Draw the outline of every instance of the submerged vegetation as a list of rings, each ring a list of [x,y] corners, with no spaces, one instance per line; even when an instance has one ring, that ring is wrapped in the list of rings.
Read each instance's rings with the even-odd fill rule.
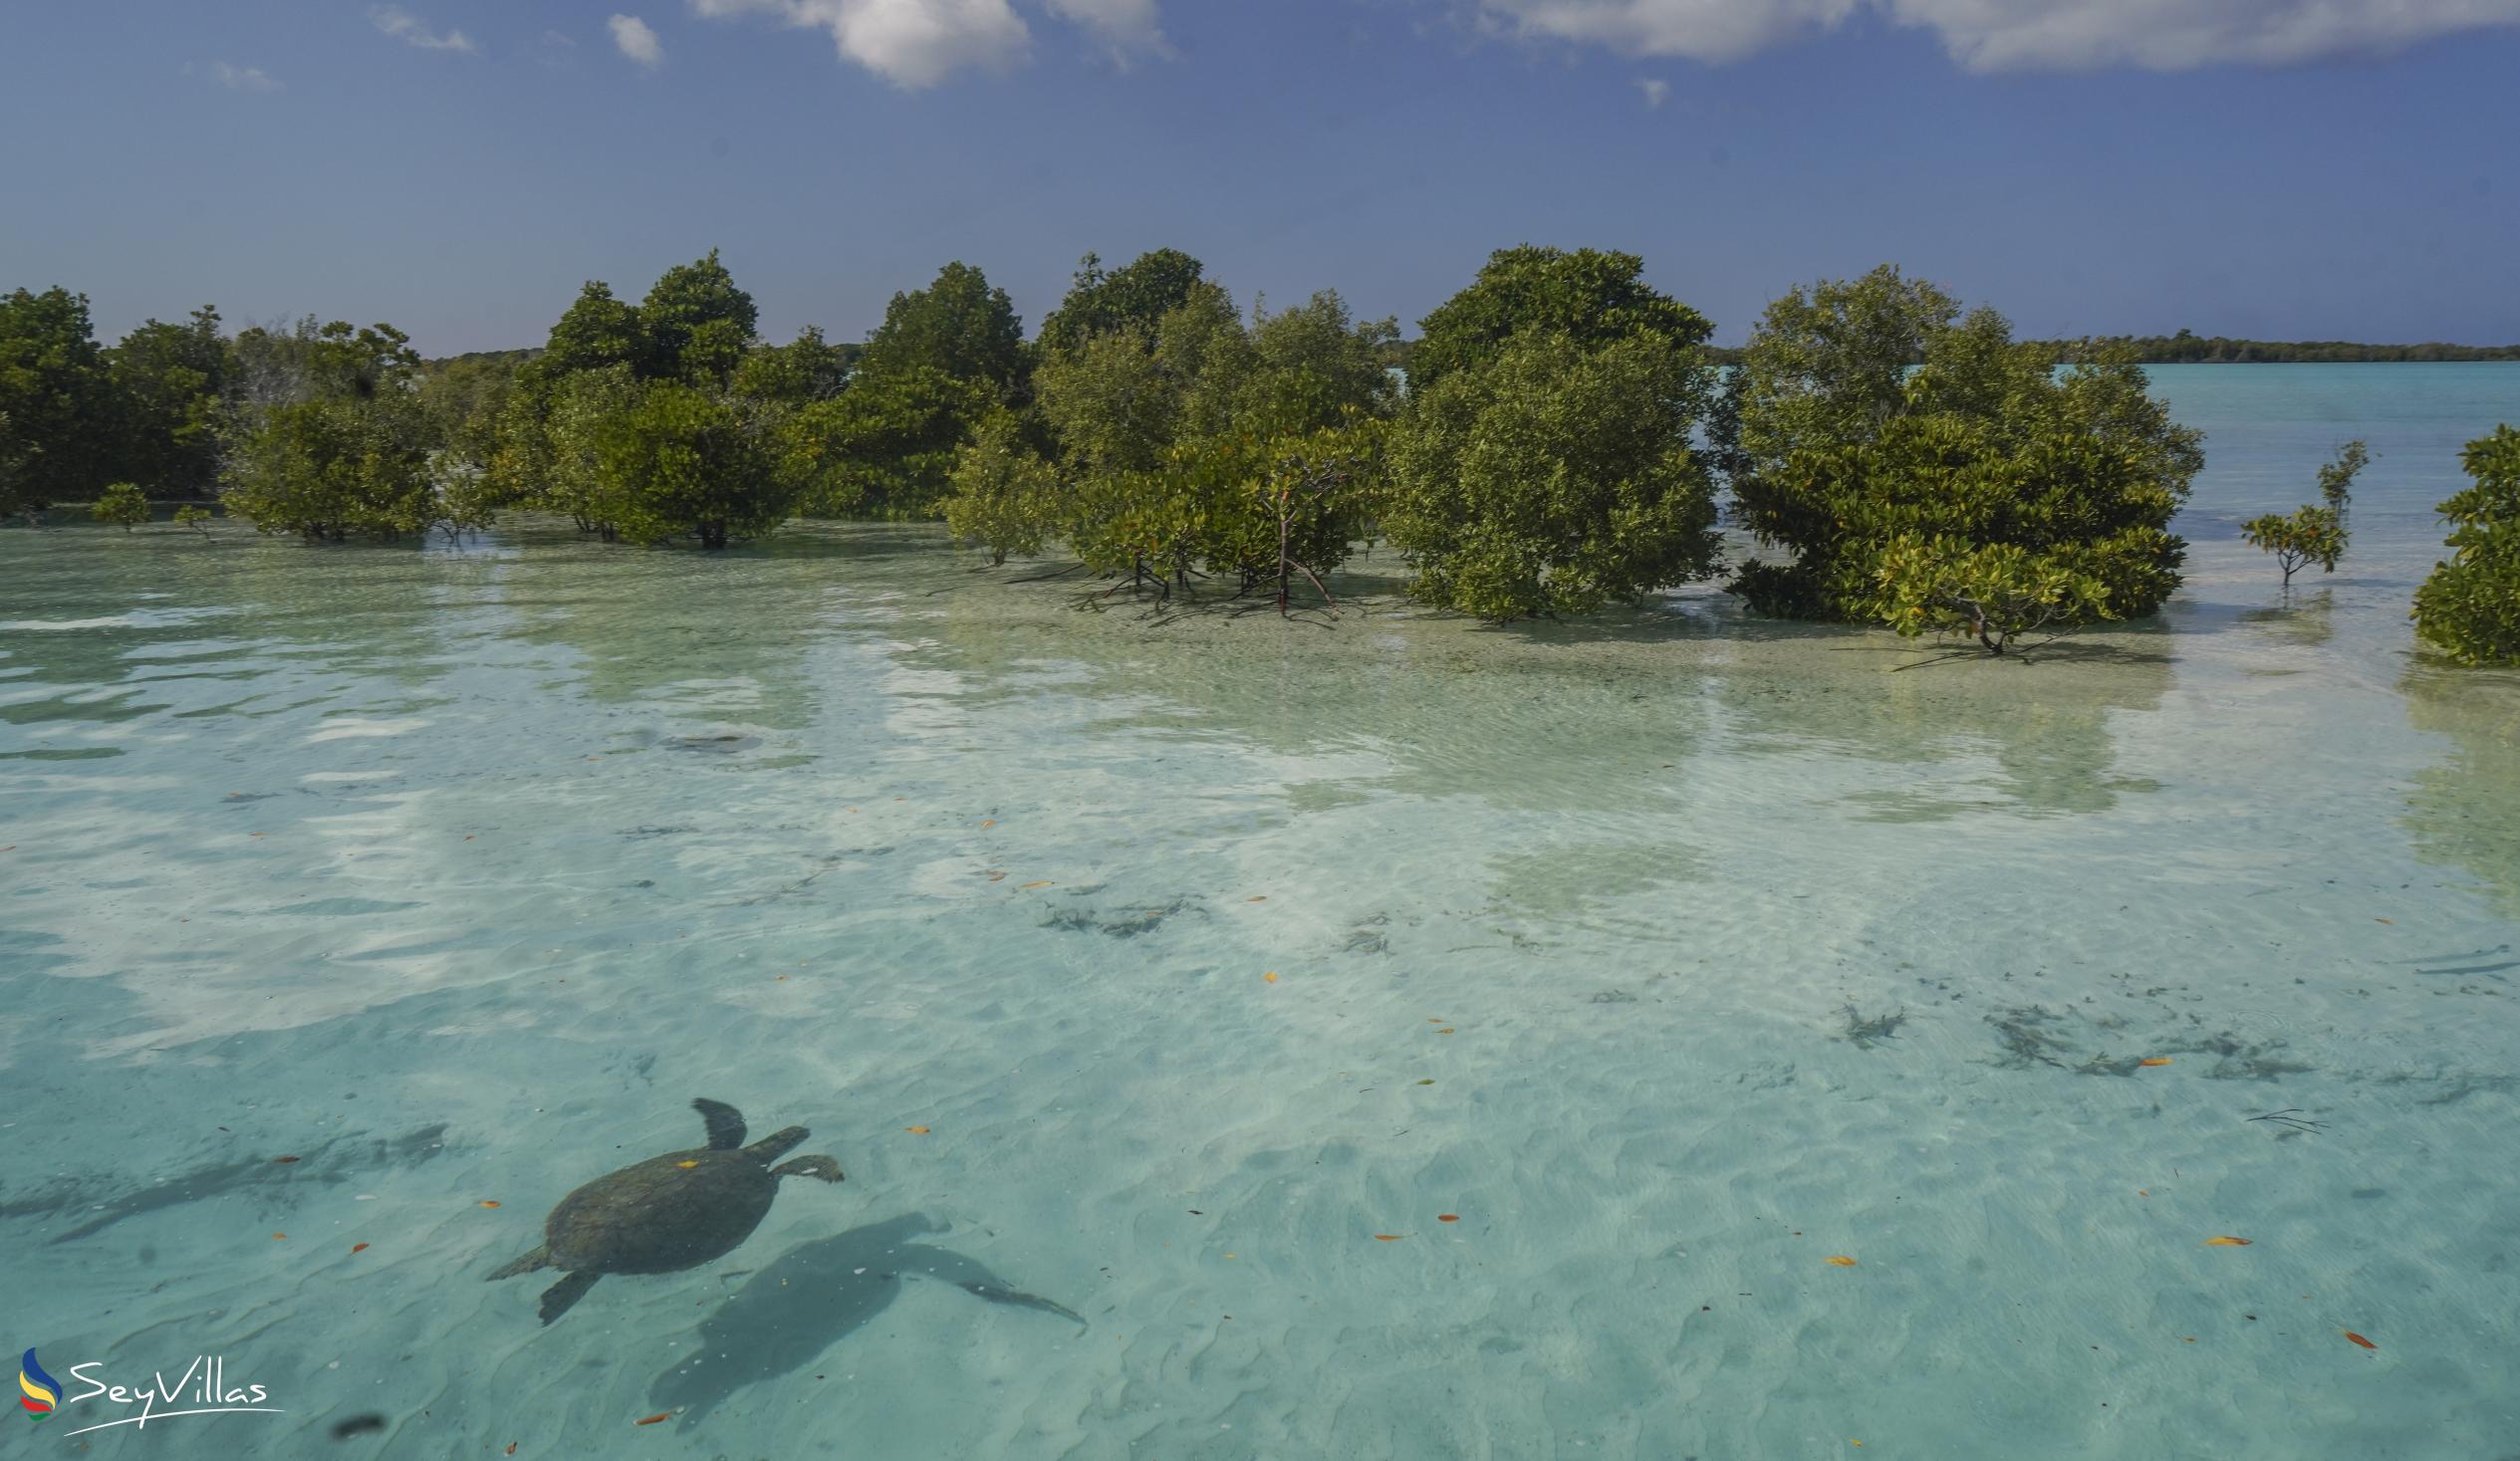
[[[1058,552],[1113,594],[1162,603],[1337,611],[1329,580],[1356,552],[1386,541],[1407,567],[1412,600],[1492,621],[1582,613],[1722,574],[1724,514],[1762,548],[1725,585],[1757,613],[1947,635],[1999,656],[2030,636],[2151,613],[2178,585],[2185,544],[2168,530],[2202,461],[2199,438],[2151,395],[2140,361],[2255,358],[2218,339],[2017,342],[2005,317],[1890,269],[1795,289],[1770,306],[1740,351],[1714,349],[1705,317],[1647,284],[1635,254],[1525,247],[1499,251],[1404,344],[1395,320],[1359,321],[1331,290],[1286,309],[1241,305],[1188,254],[1161,248],[1115,269],[1090,254],[1032,339],[1005,292],[963,262],[894,297],[865,344],[758,339],[758,309],[715,254],[666,271],[634,302],[592,280],[536,348],[423,362],[396,329],[309,319],[225,333],[214,309],[96,343],[85,298],[59,288],[0,296],[0,513],[34,522],[54,503],[88,502],[95,520],[134,528],[171,499],[177,525],[202,529],[212,500],[259,531],[323,542],[476,532],[509,511],[558,513],[601,540],[724,549],[804,516],[936,520],[996,566]],[[2468,449],[2476,487],[2444,504],[2454,550],[2416,604],[2422,637],[2469,663],[2520,658],[2515,439],[2507,427]],[[2357,441],[2320,473],[2324,502],[2243,525],[2285,573],[2341,560],[2350,485],[2369,457]]]

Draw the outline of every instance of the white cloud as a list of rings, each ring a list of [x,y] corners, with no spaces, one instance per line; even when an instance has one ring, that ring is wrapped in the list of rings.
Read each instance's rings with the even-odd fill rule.
[[[639,17],[617,13],[610,16],[607,23],[617,48],[623,55],[640,66],[651,68],[661,65],[664,55],[661,42],[653,30]]]
[[[1157,0],[1044,0],[1049,11],[1098,35],[1110,48],[1115,59],[1124,66],[1139,55],[1166,57],[1172,53],[1159,25]]]
[[[474,43],[458,29],[439,34],[432,32],[420,18],[396,6],[382,5],[370,10],[372,20],[379,32],[418,49],[469,53],[475,49]]]
[[[828,30],[842,56],[907,89],[933,86],[955,71],[970,67],[1001,71],[1022,61],[1029,52],[1030,31],[1006,0],[690,0],[691,10],[702,17],[723,19],[752,14],[769,15],[792,27]]]
[[[1862,0],[1476,0],[1482,28],[1526,39],[1597,44],[1623,54],[1681,57],[1706,62],[1734,61],[1803,32],[1836,25],[1854,11]]]
[[[1636,85],[1642,94],[1647,110],[1658,110],[1668,98],[1670,91],[1669,82],[1658,79],[1638,79]]]
[[[1956,63],[1975,71],[2090,69],[2118,64],[2166,71],[2226,63],[2281,65],[2343,55],[2386,53],[2436,37],[2487,27],[2520,25],[2520,0],[1471,0],[1482,29],[1519,38],[1598,45],[1626,55],[1683,57],[1708,62],[1728,62],[1784,42],[1831,29],[1862,12],[1933,32]]]
[[[224,61],[212,61],[207,68],[210,76],[221,85],[232,90],[257,93],[273,93],[283,90],[282,84],[259,68],[234,66]]]
[[[789,26],[828,31],[842,57],[908,89],[929,87],[964,69],[1003,71],[1026,61],[1031,51],[1032,29],[1009,0],[687,0],[694,14],[720,20],[763,15]],[[1048,12],[1095,35],[1124,66],[1136,57],[1172,54],[1158,22],[1159,0],[1038,0]]]

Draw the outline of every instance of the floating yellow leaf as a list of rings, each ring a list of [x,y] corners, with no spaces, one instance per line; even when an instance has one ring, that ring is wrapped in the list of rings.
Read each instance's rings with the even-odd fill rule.
[[[496,1200],[481,1200],[479,1205],[486,1209],[495,1209],[501,1206],[500,1202]]]
[[[1264,974],[1264,981],[1270,983],[1275,983],[1279,981],[1279,975],[1274,972],[1268,972]]]
[[[695,1168],[698,1164],[697,1159],[687,1159],[676,1163],[677,1167],[684,1169],[690,1169]]]
[[[273,1232],[270,1237],[275,1241],[282,1241],[286,1239],[286,1234],[282,1232]]]
[[[2161,1057],[2163,1058],[2145,1058],[2141,1061],[2140,1065],[2146,1068],[2167,1066],[2173,1063],[2172,1058]]]
[[[1023,890],[1030,890],[1054,885],[1052,881],[1045,880],[1024,884]]]
[[[2228,1235],[2217,1235],[2207,1239],[2204,1246],[2231,1247],[2251,1246],[2252,1240]]]
[[[906,1131],[912,1134],[929,1134],[930,1128],[925,1125],[912,1125],[905,1127]]]
[[[996,826],[995,820],[985,820],[979,824],[980,829],[984,830]]]
[[[1828,1265],[1846,1268],[1858,1267],[1858,1262],[1854,1257],[1843,1255],[1829,1256],[1825,1261]]]

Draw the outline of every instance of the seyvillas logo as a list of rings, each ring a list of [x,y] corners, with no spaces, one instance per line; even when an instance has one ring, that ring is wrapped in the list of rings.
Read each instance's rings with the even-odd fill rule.
[[[145,1428],[149,1423],[179,1417],[247,1413],[286,1413],[266,1403],[269,1392],[260,1384],[231,1385],[222,1356],[198,1356],[170,1382],[162,1370],[151,1375],[152,1383],[142,1386],[110,1383],[92,1373],[102,1368],[101,1360],[68,1366],[69,1378],[82,1388],[65,1396],[62,1386],[38,1363],[35,1349],[28,1349],[21,1360],[21,1403],[36,1423],[46,1419],[62,1407],[101,1398],[113,1406],[138,1407],[137,1413],[100,1420],[63,1433],[66,1437],[124,1425]]]
[[[29,1412],[31,1422],[40,1423],[49,1418],[59,1401],[60,1385],[43,1368],[38,1361],[35,1349],[29,1348],[22,1356],[20,1382],[22,1407]]]

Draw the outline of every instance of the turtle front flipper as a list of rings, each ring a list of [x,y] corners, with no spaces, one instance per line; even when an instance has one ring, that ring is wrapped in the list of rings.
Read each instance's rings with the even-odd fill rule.
[[[814,1154],[795,1158],[771,1169],[770,1175],[774,1177],[811,1176],[829,1183],[844,1181],[844,1173],[833,1156],[821,1154]]]
[[[496,1281],[520,1275],[550,1266],[548,1246],[539,1246],[487,1276],[487,1281]]]
[[[745,1120],[736,1108],[726,1103],[703,1097],[694,1099],[692,1106],[704,1119],[710,1149],[730,1150],[743,1146],[747,1130]]]
[[[541,1324],[548,1326],[574,1306],[604,1276],[598,1271],[576,1271],[569,1274],[542,1294],[539,1309]]]

